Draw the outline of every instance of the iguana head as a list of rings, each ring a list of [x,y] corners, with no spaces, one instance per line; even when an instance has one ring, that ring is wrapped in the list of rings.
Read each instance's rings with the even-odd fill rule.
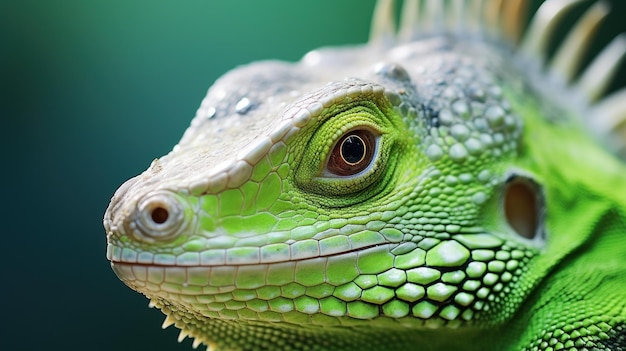
[[[460,328],[488,328],[509,320],[546,271],[585,238],[555,240],[550,247],[545,227],[546,194],[559,193],[546,188],[545,179],[529,154],[543,134],[531,129],[571,120],[567,107],[543,101],[510,52],[470,35],[437,31],[437,35],[424,35],[418,39],[387,45],[378,41],[362,46],[312,51],[300,63],[260,62],[233,70],[213,84],[185,135],[169,154],[153,161],[149,169],[122,185],[113,198],[104,218],[108,243],[107,254],[117,275],[129,286],[145,295],[168,316],[166,324],[174,324],[201,341],[225,347],[255,341],[265,328],[293,338],[354,330],[401,331]]]

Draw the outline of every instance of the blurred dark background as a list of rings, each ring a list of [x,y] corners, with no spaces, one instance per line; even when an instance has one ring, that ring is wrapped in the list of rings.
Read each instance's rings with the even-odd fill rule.
[[[105,235],[100,221],[113,191],[126,179],[145,170],[153,159],[167,153],[182,135],[211,82],[233,67],[259,59],[297,60],[309,50],[323,46],[366,42],[374,0],[304,0],[226,1],[98,0],[22,1],[0,0],[0,136],[2,160],[0,168],[3,187],[0,215],[1,225],[0,296],[3,325],[0,329],[0,348],[6,350],[62,349],[67,350],[191,350],[191,342],[176,343],[177,329],[160,330],[163,314],[147,307],[148,300],[126,287],[116,278],[105,257]],[[616,0],[610,25],[603,28],[595,47],[599,48],[620,30],[625,30],[626,2]],[[624,85],[624,74],[614,86]]]

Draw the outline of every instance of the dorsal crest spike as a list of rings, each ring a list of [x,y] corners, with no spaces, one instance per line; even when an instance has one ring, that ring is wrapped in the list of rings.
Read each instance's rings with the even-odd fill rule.
[[[420,32],[420,23],[421,25],[420,16],[420,0],[405,0],[402,7],[400,23],[399,34],[399,38],[401,42],[409,42],[416,39],[416,35]]]
[[[372,19],[369,42],[378,45],[389,45],[394,44],[396,27],[394,14],[395,0],[378,0],[374,12]]]
[[[370,43],[393,44],[396,37],[400,43],[409,42],[425,36],[447,32],[462,35],[473,34],[477,35],[484,34],[495,39],[503,39],[514,44],[518,41],[524,28],[529,0],[406,0],[402,2],[402,8],[397,36],[394,32],[395,24],[393,13],[394,1],[388,0],[379,0],[374,11],[370,36]]]
[[[483,16],[483,10],[485,6],[485,2],[489,0],[470,0],[468,5],[467,26],[467,30],[472,33],[478,33],[482,31],[483,21],[484,23]]]
[[[527,18],[529,5],[529,0],[508,0],[503,2],[503,7],[502,12],[503,20],[501,26],[503,33],[508,41],[509,41],[516,46],[521,38],[525,26],[525,22]]]
[[[604,142],[609,144],[608,146],[617,153],[618,156],[626,161],[626,87],[610,95],[597,103],[591,111],[588,123],[594,130],[596,134],[602,137]]]
[[[489,0],[485,5],[483,16],[485,25],[485,32],[491,37],[495,38],[499,37],[501,32],[500,27],[502,23],[501,15],[503,4],[503,0]]]
[[[550,67],[551,72],[560,76],[559,78],[567,83],[571,82],[580,67],[583,58],[598,28],[608,14],[610,9],[608,5],[603,1],[599,1],[592,6],[575,25],[559,48],[551,62]]]
[[[424,16],[423,20],[425,23],[426,27],[429,32],[433,32],[440,31],[443,29],[445,21],[445,15],[444,2],[440,0],[426,0],[424,3],[425,6],[424,11]]]
[[[593,60],[580,76],[577,83],[578,88],[585,94],[590,102],[595,102],[604,94],[623,61],[626,59],[626,33],[622,33],[611,41]]]
[[[587,0],[548,0],[541,4],[539,8],[532,18],[531,22],[521,44],[521,51],[530,57],[537,58],[543,63],[546,59],[548,46],[556,30],[556,28],[566,14],[577,5]]]
[[[465,9],[466,1],[462,0],[452,0],[450,4],[450,8],[445,18],[446,22],[446,27],[453,31],[461,32],[464,25],[465,19]]]

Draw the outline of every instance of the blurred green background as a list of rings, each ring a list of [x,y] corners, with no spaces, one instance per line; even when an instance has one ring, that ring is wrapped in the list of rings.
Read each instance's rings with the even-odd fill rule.
[[[210,84],[228,70],[238,65],[261,59],[297,60],[313,47],[366,42],[374,0],[312,0],[218,1],[100,0],[20,1],[0,0],[0,98],[3,188],[1,218],[1,293],[3,326],[0,330],[0,347],[4,350],[33,350],[42,348],[72,350],[190,350],[191,342],[176,343],[177,330],[171,327],[164,331],[159,328],[164,316],[159,311],[147,308],[147,300],[118,281],[105,258],[105,237],[101,222],[103,213],[113,192],[124,180],[143,171],[154,158],[167,153],[182,135]],[[611,27],[605,28],[597,47],[609,40],[609,34],[624,29],[625,2],[617,0]]]

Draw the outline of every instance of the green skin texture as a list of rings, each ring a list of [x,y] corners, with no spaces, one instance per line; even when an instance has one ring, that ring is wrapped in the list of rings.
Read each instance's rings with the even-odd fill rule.
[[[510,83],[507,67],[493,69],[494,81],[522,123],[510,125],[499,153],[478,152],[458,156],[450,145],[464,137],[446,138],[454,133],[439,127],[427,128],[423,118],[410,118],[394,103],[398,95],[363,93],[335,102],[262,152],[237,187],[180,185],[147,181],[152,175],[191,161],[167,162],[180,157],[192,137],[185,135],[180,149],[118,191],[105,216],[109,258],[117,275],[129,286],[147,296],[180,330],[217,350],[517,350],[586,349],[617,350],[626,345],[626,167],[588,135],[574,113],[531,90]],[[326,177],[323,168],[337,140],[354,128],[370,130],[380,138],[372,166],[355,177]],[[508,180],[518,175],[537,184],[536,199],[542,199],[538,239],[522,239],[508,223],[502,206]],[[152,191],[159,191],[181,208],[174,235],[145,234],[132,225],[142,213],[138,202]],[[428,147],[443,141],[441,156]],[[437,128],[443,137],[428,139]],[[135,263],[143,254],[151,263]],[[201,254],[202,264],[188,263]]]

